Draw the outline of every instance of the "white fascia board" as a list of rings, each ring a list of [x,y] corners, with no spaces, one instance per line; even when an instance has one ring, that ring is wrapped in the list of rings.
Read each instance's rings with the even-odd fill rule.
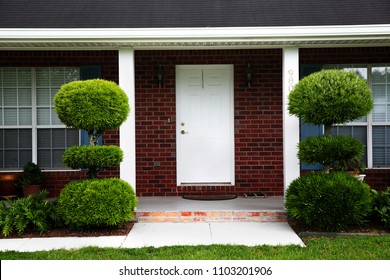
[[[390,39],[390,24],[382,25],[365,25],[343,26],[317,26],[295,27],[246,27],[224,28],[177,28],[117,29],[38,29],[0,29],[0,41],[15,42],[66,42],[70,40],[80,42],[160,42],[167,42],[188,41],[192,42],[201,41],[249,41],[258,40],[283,41],[290,40],[296,42],[302,40],[324,40],[379,39]]]

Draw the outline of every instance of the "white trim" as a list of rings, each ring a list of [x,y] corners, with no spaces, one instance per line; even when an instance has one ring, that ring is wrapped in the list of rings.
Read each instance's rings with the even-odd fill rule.
[[[120,146],[124,154],[124,158],[120,166],[120,178],[128,182],[136,191],[136,163],[135,140],[135,72],[134,49],[120,49],[118,54],[119,58],[119,84],[128,96],[130,108],[130,112],[128,118],[121,126],[119,132],[120,142]]]
[[[289,114],[288,109],[288,98],[289,94],[293,88],[299,81],[299,49],[296,47],[288,47],[283,49],[283,125],[283,150],[284,182],[284,188],[285,192],[292,181],[300,176],[300,169],[299,160],[297,156],[297,146],[299,142],[299,133],[300,129],[299,124],[299,119],[295,116]]]
[[[380,25],[321,26],[298,26],[276,27],[252,27],[188,28],[113,28],[99,29],[95,28],[85,29],[60,29],[56,28],[48,29],[8,28],[0,30],[0,48],[13,48],[19,45],[21,48],[34,47],[68,47],[80,48],[84,45],[93,48],[113,48],[130,47],[136,49],[165,47],[163,48],[210,47],[215,43],[220,47],[233,47],[250,45],[265,46],[317,45],[332,44],[343,45],[348,44],[371,44],[390,45],[390,23]]]

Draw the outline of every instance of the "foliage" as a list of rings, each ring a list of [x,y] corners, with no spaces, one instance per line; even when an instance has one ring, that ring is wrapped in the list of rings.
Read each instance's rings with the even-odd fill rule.
[[[124,91],[114,82],[98,79],[92,79],[94,80],[74,81],[62,86],[56,94],[54,98],[55,109],[60,120],[67,126],[88,131],[91,144],[96,146],[96,141],[104,131],[112,129],[117,129],[127,118],[129,111],[128,99]]]
[[[42,190],[37,194],[15,200],[9,200],[9,207],[5,206],[4,202],[1,203],[0,212],[1,212],[0,217],[1,219],[0,224],[2,233],[5,237],[15,231],[19,235],[23,235],[26,230],[30,227],[42,234],[48,231],[48,230],[59,218],[56,214],[55,208],[52,202],[46,199],[48,193],[47,190]]]
[[[330,231],[339,231],[347,228],[351,225],[360,225],[364,223],[365,219],[370,213],[372,209],[372,199],[370,193],[370,187],[361,181],[351,175],[341,172],[326,173],[320,172],[313,172],[294,180],[289,187],[286,194],[286,201],[285,205],[289,215],[309,225],[319,229]]]
[[[349,136],[324,136],[322,137],[309,137],[301,141],[298,145],[298,158],[305,163],[312,164],[321,163],[326,168],[332,167],[334,171],[345,171],[349,169],[352,162],[359,162],[363,155],[364,150],[364,146],[360,141],[353,137]]]
[[[123,158],[123,153],[121,149],[117,146],[75,146],[66,150],[64,154],[63,158],[65,165],[75,169],[81,168],[84,169],[88,169],[90,179],[91,178],[96,178],[97,172],[105,168],[110,168],[108,167],[119,165]]]
[[[44,180],[44,176],[40,167],[36,164],[32,162],[28,162],[23,168],[23,172],[19,179],[17,184],[20,186],[27,185],[38,185],[42,184]]]
[[[289,96],[289,102],[288,109],[291,114],[295,115],[305,121],[306,123],[319,125],[324,124],[327,132],[331,125],[345,123],[357,119],[366,115],[372,110],[373,106],[372,94],[366,82],[359,76],[355,73],[342,70],[323,70],[305,77],[297,84]]]
[[[373,197],[373,201],[374,215],[384,226],[386,228],[390,228],[390,187],[388,187],[386,191],[380,192],[375,192]]]
[[[134,191],[130,185],[124,181],[117,178],[110,178],[108,179],[95,179],[78,181],[74,181],[67,184],[61,192],[58,201],[58,207],[66,225],[76,229],[86,229],[105,226],[120,226],[133,218],[133,213],[137,203],[136,197]]]

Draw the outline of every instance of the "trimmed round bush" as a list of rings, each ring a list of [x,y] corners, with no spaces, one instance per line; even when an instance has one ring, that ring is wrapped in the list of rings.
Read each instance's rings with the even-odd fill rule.
[[[308,225],[318,229],[329,231],[339,231],[347,228],[351,225],[360,225],[364,223],[367,216],[371,213],[372,207],[372,198],[370,194],[370,187],[366,184],[349,174],[342,172],[327,173],[321,172],[312,172],[293,181],[290,185],[287,191],[285,205],[290,216]]]
[[[60,120],[69,127],[87,130],[89,134],[97,131],[99,134],[105,130],[116,129],[126,120],[130,109],[129,108],[128,99],[124,91],[114,82],[98,79],[77,81],[68,83],[62,86],[56,94],[54,98],[55,109]]]
[[[73,146],[65,151],[63,156],[63,160],[66,166],[70,167],[74,169],[88,169],[91,177],[96,177],[98,171],[102,169],[111,167],[119,165],[123,159],[123,151],[117,146]]]
[[[118,227],[131,220],[133,217],[137,201],[133,188],[126,182],[117,178],[110,178],[108,179],[98,179],[75,181],[71,182],[62,190],[58,199],[57,207],[63,218],[65,224],[72,228],[84,230],[97,227]]]
[[[299,150],[298,153],[298,158],[305,163],[312,164],[320,163],[326,166],[330,166],[337,170],[346,170],[349,162],[351,162],[356,159],[361,159],[364,151],[364,145],[360,141],[353,137],[349,136],[324,136],[322,137],[309,137],[301,141],[298,145]]]
[[[307,123],[318,125],[324,124],[327,128],[333,124],[339,124],[354,120],[367,115],[373,107],[372,93],[365,80],[353,72],[349,72],[342,70],[323,70],[305,77],[294,87],[289,96],[289,100],[288,109],[290,113],[299,117]]]

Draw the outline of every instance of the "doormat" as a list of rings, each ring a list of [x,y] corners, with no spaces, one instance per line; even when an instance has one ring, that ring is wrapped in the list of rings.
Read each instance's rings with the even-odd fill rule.
[[[237,195],[185,195],[181,196],[185,199],[194,200],[215,201],[218,200],[229,200],[237,198]]]

